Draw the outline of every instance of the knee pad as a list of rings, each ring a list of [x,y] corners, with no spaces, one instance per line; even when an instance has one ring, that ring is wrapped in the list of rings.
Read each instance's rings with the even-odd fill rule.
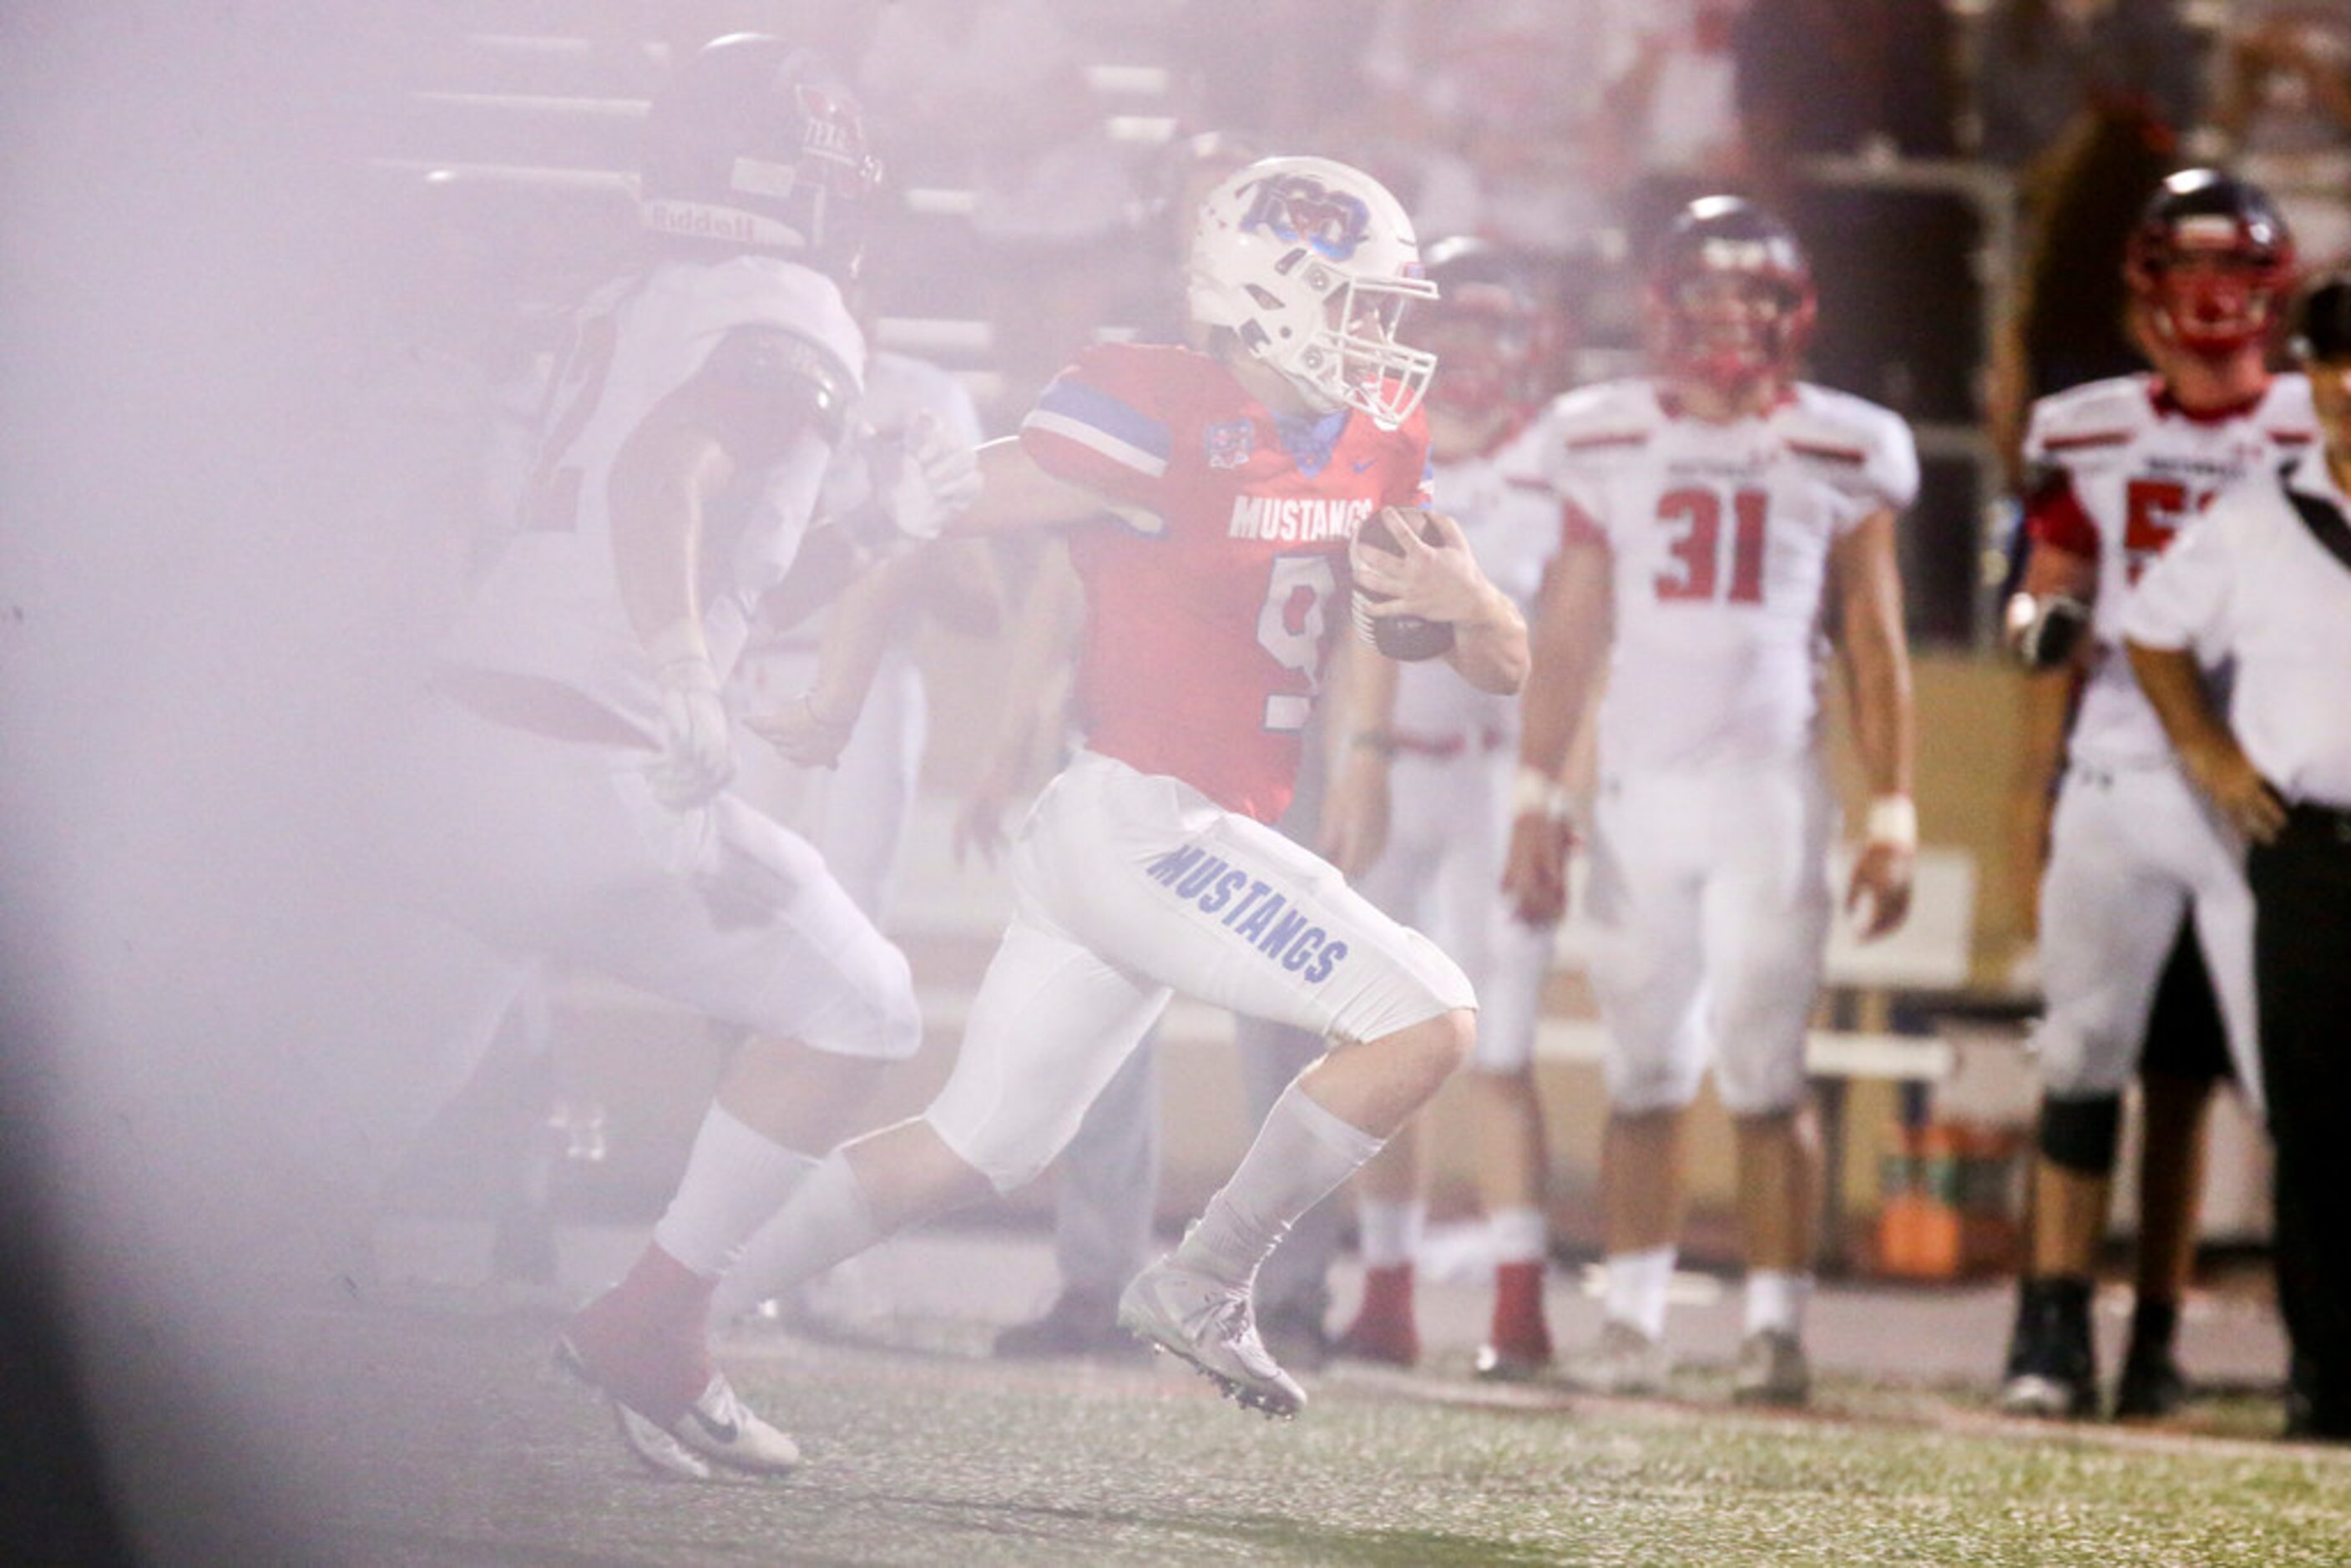
[[[2121,1107],[2120,1095],[2105,1095],[2079,1100],[2043,1099],[2038,1131],[2038,1144],[2041,1154],[2057,1167],[2084,1176],[2103,1176],[2111,1172],[2116,1156]]]

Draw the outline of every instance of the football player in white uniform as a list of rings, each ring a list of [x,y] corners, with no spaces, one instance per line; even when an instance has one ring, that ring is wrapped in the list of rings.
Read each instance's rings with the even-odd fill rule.
[[[841,298],[875,179],[854,102],[810,56],[771,37],[742,34],[714,42],[683,66],[650,112],[643,205],[649,258],[583,305],[550,388],[525,511],[443,652],[429,722],[435,822],[423,868],[442,907],[496,948],[610,975],[749,1031],[699,1133],[679,1190],[633,1270],[568,1324],[561,1358],[607,1396],[638,1457],[666,1472],[704,1478],[711,1463],[770,1473],[797,1462],[791,1440],[743,1407],[709,1358],[705,1325],[710,1293],[750,1233],[843,1133],[882,1067],[915,1051],[921,1029],[906,964],[827,873],[814,851],[729,791],[734,750],[721,686],[762,597],[789,586],[822,481],[859,393],[866,350]],[[918,434],[887,497],[896,522],[933,534],[973,478],[967,449]]]
[[[1477,1363],[1481,1375],[1528,1376],[1551,1360],[1541,1289],[1548,1240],[1540,1194],[1547,1159],[1531,1067],[1538,998],[1555,928],[1522,923],[1499,895],[1518,741],[1517,701],[1473,690],[1446,671],[1421,664],[1400,667],[1386,721],[1344,737],[1325,814],[1324,850],[1375,904],[1435,938],[1469,974],[1482,1005],[1471,1069],[1478,1177],[1498,1270],[1491,1327]],[[1411,339],[1439,356],[1427,400],[1435,495],[1460,524],[1488,579],[1530,610],[1559,541],[1559,507],[1527,426],[1553,387],[1548,378],[1557,361],[1558,321],[1520,265],[1481,240],[1450,239],[1429,246],[1425,265],[1441,297],[1409,323]],[[1334,1348],[1361,1358],[1409,1365],[1418,1355],[1413,1260],[1424,1215],[1417,1133],[1409,1125],[1355,1181],[1365,1281],[1364,1301]]]
[[[2098,1401],[2089,1311],[2095,1251],[2105,1231],[2123,1092],[2148,1040],[2158,988],[2188,915],[2240,1085],[2258,1099],[2251,969],[2252,906],[2240,843],[2188,785],[2118,644],[2118,627],[2137,579],[2220,491],[2306,448],[2316,433],[2305,379],[2270,373],[2264,357],[2291,281],[2292,242],[2276,207],[2252,183],[2208,169],[2173,174],[2151,199],[2126,261],[2136,329],[2155,371],[2089,383],[2041,400],[2032,410],[2024,455],[2032,470],[2027,564],[2006,618],[2009,644],[2033,669],[2083,667],[2085,688],[2071,736],[2041,895],[2041,967],[2048,1013],[2034,1034],[2043,1092],[2034,1180],[2032,1244],[2001,1399],[2011,1413],[2080,1417]],[[2195,1234],[2190,1186],[2168,1247],[2143,1234],[2142,1291],[2116,1413],[2158,1416],[2178,1403],[2183,1387],[2170,1348]],[[2150,1165],[2196,1173],[2209,1078],[2191,1079],[2183,1114],[2153,1116],[2162,1074],[2149,1072],[2150,1123],[2182,1129],[2147,1152]]]
[[[1873,802],[1844,903],[1874,936],[1907,916],[1917,830],[1910,789],[1914,734],[1894,529],[1918,481],[1911,434],[1888,410],[1793,379],[1815,300],[1803,253],[1779,220],[1733,197],[1704,197],[1681,211],[1660,243],[1647,284],[1654,376],[1584,388],[1557,400],[1540,426],[1565,511],[1565,538],[1540,610],[1536,667],[1524,706],[1521,758],[1536,786],[1513,826],[1509,883],[1528,919],[1554,918],[1563,906],[1566,826],[1542,803],[1589,705],[1600,699],[1591,862],[1592,977],[1608,1037],[1602,1202],[1609,1281],[1600,1343],[1570,1369],[1576,1382],[1608,1392],[1654,1391],[1666,1376],[1665,1310],[1682,1212],[1680,1129],[1709,1058],[1735,1130],[1748,1312],[1735,1393],[1743,1400],[1797,1404],[1810,1386],[1801,1336],[1820,1203],[1817,1137],[1805,1105],[1804,1045],[1834,903],[1827,862],[1838,815],[1822,760],[1820,695],[1826,643],[1834,642],[1853,699],[1853,736]]]

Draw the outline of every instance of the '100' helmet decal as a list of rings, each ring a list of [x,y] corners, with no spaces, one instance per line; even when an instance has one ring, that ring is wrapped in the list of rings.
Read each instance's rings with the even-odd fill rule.
[[[1240,227],[1246,232],[1262,229],[1286,244],[1303,243],[1328,260],[1343,261],[1353,256],[1369,234],[1369,212],[1364,201],[1349,193],[1330,190],[1313,179],[1295,175],[1272,178],[1260,183]]]

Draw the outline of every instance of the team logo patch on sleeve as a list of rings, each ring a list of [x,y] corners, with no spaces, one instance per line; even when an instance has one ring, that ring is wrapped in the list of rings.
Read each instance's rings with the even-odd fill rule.
[[[1254,428],[1251,421],[1242,420],[1207,425],[1203,432],[1207,465],[1213,469],[1238,469],[1247,465],[1254,452]]]
[[[1182,901],[1212,916],[1259,955],[1312,985],[1326,981],[1350,951],[1346,942],[1336,940],[1283,893],[1196,843],[1169,852],[1144,868],[1144,874]]]

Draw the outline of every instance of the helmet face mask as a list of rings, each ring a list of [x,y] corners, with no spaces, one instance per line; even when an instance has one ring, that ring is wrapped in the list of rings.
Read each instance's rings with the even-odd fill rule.
[[[1435,355],[1397,340],[1406,305],[1437,298],[1437,287],[1421,275],[1417,244],[1408,219],[1391,193],[1366,174],[1328,159],[1290,157],[1261,160],[1233,173],[1211,191],[1199,206],[1190,258],[1188,293],[1192,317],[1202,325],[1230,329],[1245,352],[1284,376],[1311,409],[1326,413],[1352,407],[1391,429],[1416,409],[1435,370]]]
[[[2129,244],[2125,274],[2135,301],[2157,341],[2208,357],[2225,358],[2262,345],[2268,338],[2293,276],[2294,244],[2282,216],[2257,186],[2214,171],[2196,169],[2170,176],[2150,202]]]
[[[1647,297],[1651,355],[1661,371],[1730,392],[1759,383],[1783,383],[1793,379],[1816,314],[1816,298],[1807,261],[1792,233],[1772,215],[1736,197],[1703,197],[1683,209],[1659,244],[1651,266]]]
[[[856,272],[867,217],[880,177],[878,165],[868,151],[858,101],[814,55],[763,35],[737,34],[716,40],[695,54],[656,98],[648,116],[640,216],[647,232],[674,238],[783,254],[848,281]]]

